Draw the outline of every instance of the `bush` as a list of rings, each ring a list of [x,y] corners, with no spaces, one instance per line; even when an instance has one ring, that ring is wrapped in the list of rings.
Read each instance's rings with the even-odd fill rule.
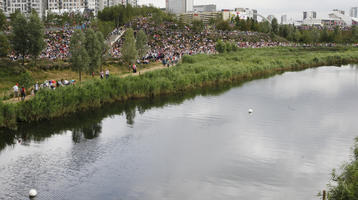
[[[216,45],[216,50],[220,53],[225,53],[226,51],[226,44],[221,40],[219,40]]]
[[[30,88],[34,83],[34,79],[32,77],[29,72],[25,71],[27,72],[23,72],[22,75],[21,73],[18,79],[17,80],[17,81],[20,85],[20,87]]]
[[[331,200],[354,200],[358,199],[358,138],[355,139],[354,157],[352,161],[343,166],[343,170],[341,174],[337,175],[335,169],[332,173],[332,179],[334,183],[333,184],[329,184],[329,192],[328,199]]]
[[[193,57],[188,55],[184,55],[182,58],[182,62],[185,63],[195,63],[195,61]]]

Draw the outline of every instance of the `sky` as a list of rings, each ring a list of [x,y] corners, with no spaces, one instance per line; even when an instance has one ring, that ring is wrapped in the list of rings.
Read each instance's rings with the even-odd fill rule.
[[[319,18],[327,18],[329,13],[334,9],[340,9],[346,11],[349,15],[349,9],[352,7],[358,7],[358,0],[194,0],[194,5],[207,4],[216,4],[218,10],[225,9],[232,9],[238,7],[257,9],[259,13],[265,16],[272,14],[276,16],[279,19],[282,14],[287,14],[289,19],[291,18],[296,20],[301,19],[304,11],[308,11],[312,10],[316,11]],[[138,0],[138,4],[153,4],[158,7],[165,7],[165,0]]]

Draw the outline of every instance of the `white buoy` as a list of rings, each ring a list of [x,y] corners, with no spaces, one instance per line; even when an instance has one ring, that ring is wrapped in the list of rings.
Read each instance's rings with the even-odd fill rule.
[[[29,197],[32,198],[36,197],[37,195],[37,191],[35,189],[31,189],[29,192]]]
[[[253,112],[253,109],[249,109],[248,112],[250,114],[254,113]]]

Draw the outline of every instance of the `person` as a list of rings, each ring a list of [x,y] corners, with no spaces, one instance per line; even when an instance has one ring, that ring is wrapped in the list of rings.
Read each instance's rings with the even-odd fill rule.
[[[104,72],[102,70],[100,73],[100,78],[103,79],[104,77]]]
[[[107,68],[105,74],[106,75],[106,79],[110,78],[109,77],[109,70]]]
[[[22,87],[21,90],[21,100],[24,101],[26,97],[26,91],[24,87]]]
[[[18,83],[16,83],[16,84],[13,88],[14,94],[14,98],[18,98],[19,101],[19,90]]]
[[[37,93],[39,89],[39,85],[37,81],[36,84],[34,86],[34,93],[36,96],[36,92]]]
[[[136,65],[134,64],[132,65],[133,73],[136,73],[137,71]]]

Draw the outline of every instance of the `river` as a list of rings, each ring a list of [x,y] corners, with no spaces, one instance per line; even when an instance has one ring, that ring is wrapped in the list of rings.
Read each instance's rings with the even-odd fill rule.
[[[101,199],[116,200],[182,200],[253,199],[268,200],[291,199],[318,199],[317,193],[325,188],[333,168],[338,168],[352,157],[351,147],[358,132],[357,114],[358,110],[358,68],[352,65],[340,67],[322,67],[296,72],[288,72],[268,78],[251,81],[235,87],[211,89],[181,96],[166,97],[108,105],[101,109],[74,115],[63,119],[22,126],[17,132],[2,131],[0,135],[0,199],[27,199],[29,189],[34,188],[40,193],[36,199],[77,200]],[[248,114],[249,107],[254,110],[253,114]]]

